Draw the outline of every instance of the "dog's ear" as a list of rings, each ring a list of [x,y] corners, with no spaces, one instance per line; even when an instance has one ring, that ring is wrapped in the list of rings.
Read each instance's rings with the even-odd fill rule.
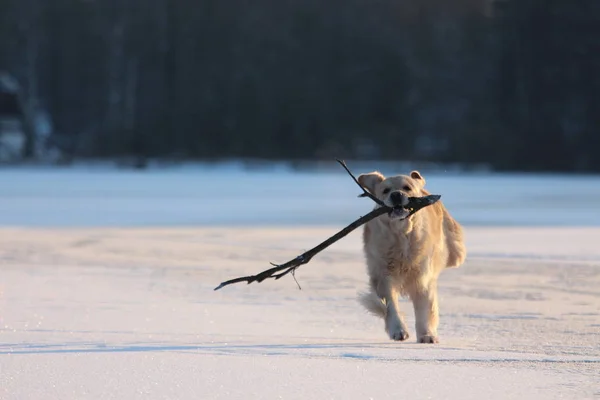
[[[421,185],[421,187],[424,187],[426,182],[422,175],[417,170],[413,170],[410,174],[410,177],[415,180],[419,182]]]
[[[382,182],[385,178],[380,172],[376,171],[365,174],[362,174],[357,178],[359,183],[369,191],[373,194],[375,194],[375,187],[378,183]]]

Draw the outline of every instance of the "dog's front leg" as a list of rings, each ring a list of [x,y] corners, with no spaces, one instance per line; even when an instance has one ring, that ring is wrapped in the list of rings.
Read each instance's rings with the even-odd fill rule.
[[[388,277],[382,281],[382,293],[385,300],[387,309],[385,321],[385,329],[389,336],[392,340],[403,341],[409,338],[408,330],[399,309],[399,289],[394,283],[392,278]]]
[[[425,288],[421,288],[413,292],[411,295],[414,307],[416,324],[417,339],[418,343],[438,343],[437,330],[439,322],[439,316],[437,292],[437,282],[433,281]]]

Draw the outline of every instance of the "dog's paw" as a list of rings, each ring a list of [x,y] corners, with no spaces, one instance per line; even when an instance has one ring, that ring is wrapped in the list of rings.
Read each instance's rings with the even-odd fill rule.
[[[392,340],[399,341],[404,341],[408,339],[409,337],[409,333],[403,330],[398,330],[400,331],[390,332],[389,333],[390,337]]]
[[[423,335],[418,338],[418,343],[434,344],[439,343],[438,337],[437,336],[429,335]]]
[[[403,327],[401,326],[397,326],[391,329],[388,329],[388,334],[390,338],[391,339],[397,341],[404,341],[408,339],[409,338],[409,334],[407,330]]]

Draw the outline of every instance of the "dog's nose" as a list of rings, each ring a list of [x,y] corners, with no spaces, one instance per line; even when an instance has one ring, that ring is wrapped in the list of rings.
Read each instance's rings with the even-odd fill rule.
[[[395,191],[390,194],[390,199],[394,205],[402,205],[406,202],[405,201],[406,196],[402,193],[398,191]]]

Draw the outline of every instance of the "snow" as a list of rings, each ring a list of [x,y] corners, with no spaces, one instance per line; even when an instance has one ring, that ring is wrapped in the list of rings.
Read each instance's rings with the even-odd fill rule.
[[[131,172],[97,168],[55,169],[11,168],[0,172],[0,399],[387,399],[407,397],[419,399],[582,399],[600,396],[600,178],[569,176],[424,174],[432,191],[442,194],[446,205],[465,226],[469,255],[465,266],[445,271],[439,282],[441,301],[440,345],[415,344],[414,328],[407,343],[389,342],[380,321],[362,311],[355,295],[368,284],[357,230],[298,270],[299,290],[291,277],[259,284],[230,286],[216,292],[212,289],[223,280],[264,270],[270,261],[282,262],[317,244],[372,207],[368,199],[356,199],[357,189],[345,174],[198,168]],[[415,323],[409,302],[402,301],[409,327]]]

